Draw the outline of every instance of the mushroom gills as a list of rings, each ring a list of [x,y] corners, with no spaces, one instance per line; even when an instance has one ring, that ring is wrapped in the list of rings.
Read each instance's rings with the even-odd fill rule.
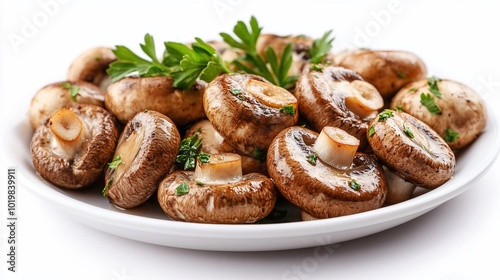
[[[89,133],[88,130],[87,124],[78,117],[75,113],[68,109],[61,109],[52,115],[49,120],[50,131],[51,131],[54,137],[51,138],[51,149],[53,153],[63,158],[70,158],[78,154],[83,148],[83,144]]]
[[[345,131],[339,128],[327,126],[323,128],[321,132],[314,143],[312,148],[317,154],[320,159],[329,165],[336,168],[343,169],[351,167],[355,155],[360,143],[359,139],[351,135]]]
[[[241,180],[242,176],[241,156],[237,154],[231,153],[224,153],[220,154],[211,154],[209,158],[209,162],[203,163],[197,158],[197,164],[194,173],[194,179],[199,182],[203,183],[214,184],[222,184],[234,182]]]

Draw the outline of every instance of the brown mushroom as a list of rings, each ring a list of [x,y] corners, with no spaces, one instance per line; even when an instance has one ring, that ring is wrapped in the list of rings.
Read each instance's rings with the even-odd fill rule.
[[[137,114],[133,119],[129,121],[121,135],[114,154],[113,162],[110,163],[105,173],[105,186],[103,193],[114,205],[124,208],[132,208],[142,204],[156,191],[158,184],[165,175],[169,172],[173,165],[180,145],[180,135],[174,123],[166,116],[158,112],[150,110],[146,110]]]
[[[38,91],[32,99],[29,111],[29,117],[32,128],[35,129],[41,124],[45,122],[50,116],[60,109],[67,108],[79,103],[86,104],[93,104],[104,108],[104,93],[96,86],[90,83],[82,81],[77,81],[73,82],[63,81],[46,85]]]
[[[288,91],[272,84],[260,76],[248,74],[223,74],[214,79],[206,88],[203,103],[207,117],[220,135],[237,150],[248,155],[252,155],[257,158],[262,158],[272,140],[282,129],[296,124],[298,119],[297,105],[297,99]]]
[[[341,129],[333,127],[325,127],[319,135],[315,132],[306,128],[298,127],[292,127],[284,130],[274,139],[268,151],[267,164],[270,177],[274,180],[277,187],[286,199],[314,218],[328,218],[352,214],[379,208],[383,205],[386,194],[386,183],[382,168],[374,156],[356,152],[359,140]]]
[[[423,61],[416,55],[410,52],[405,51],[385,50],[357,50],[355,51],[348,51],[340,54],[335,57],[335,64],[339,66],[354,70],[366,81],[371,84],[377,89],[384,99],[389,99],[400,89],[405,85],[411,82],[425,78],[427,74],[427,70]]]
[[[309,124],[313,130],[320,131],[326,126],[332,126],[341,128],[357,138],[361,140],[360,149],[365,151],[368,146],[365,134],[369,122],[383,106],[383,99],[375,88],[370,84],[364,81],[363,78],[353,71],[342,67],[332,67],[330,66],[310,71],[301,75],[299,78],[295,92],[299,103],[299,110],[302,116]]]
[[[381,162],[405,181],[429,189],[434,189],[449,180],[454,173],[455,167],[455,157],[453,152],[444,140],[433,130],[428,125],[416,118],[404,112],[386,109],[378,115],[378,117],[371,122],[367,136],[374,153]]]
[[[195,171],[176,171],[168,175],[160,184],[158,191],[158,202],[166,214],[175,220],[202,223],[223,223],[227,224],[244,223],[254,223],[270,214],[276,202],[277,193],[273,183],[267,176],[257,173],[242,174],[240,155],[228,153],[210,155],[209,162],[201,163],[198,158]]]
[[[249,156],[239,152],[232,146],[215,130],[210,122],[206,118],[194,124],[187,129],[185,134],[185,138],[194,136],[197,133],[202,140],[200,151],[208,154],[237,153],[241,156],[242,172],[245,174],[256,172],[258,173],[267,174],[267,169],[265,161],[261,161],[251,156]]]
[[[434,77],[414,82],[409,84],[400,90],[393,98],[391,102],[391,108],[399,108],[426,123],[444,139],[452,149],[460,149],[472,143],[482,132],[486,124],[487,118],[485,105],[481,97],[472,89],[466,85],[452,80],[442,80]],[[428,107],[435,103],[437,107]],[[438,95],[431,93],[431,86],[433,91]],[[425,107],[426,99],[428,103]]]
[[[67,79],[74,82],[82,80],[93,84],[105,91],[111,82],[106,71],[110,63],[116,60],[116,57],[111,48],[105,47],[95,47],[84,52],[75,59],[70,66],[67,75]]]
[[[128,77],[120,80],[110,85],[105,96],[105,107],[116,116],[120,122],[126,123],[134,117],[138,113],[147,109],[157,111],[169,117],[177,126],[181,127],[201,119],[205,117],[202,101],[205,83],[201,82],[197,82],[190,90],[184,92],[183,90],[174,88],[172,78],[164,76],[158,76],[154,77]]]
[[[40,176],[60,187],[72,189],[80,188],[90,184],[99,178],[113,153],[119,134],[116,120],[109,112],[98,106],[86,104],[79,104],[68,108],[61,109],[54,114],[43,124],[38,127],[33,135],[30,146],[32,159],[35,169]]]

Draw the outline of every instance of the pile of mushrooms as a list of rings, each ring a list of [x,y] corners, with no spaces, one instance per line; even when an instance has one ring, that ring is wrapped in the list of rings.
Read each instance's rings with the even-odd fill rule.
[[[37,174],[60,188],[77,189],[95,184],[102,185],[103,199],[122,210],[139,207],[149,201],[156,202],[170,219],[184,222],[237,224],[257,222],[267,218],[281,199],[300,210],[302,220],[325,219],[365,212],[399,203],[412,198],[417,187],[431,190],[441,186],[454,176],[456,161],[456,152],[466,148],[481,134],[487,121],[484,103],[476,92],[460,82],[427,76],[427,69],[422,59],[410,52],[389,50],[368,50],[350,51],[338,54],[328,53],[320,64],[310,65],[308,52],[313,46],[313,40],[307,37],[264,34],[259,37],[256,52],[263,57],[270,46],[279,56],[288,44],[293,44],[293,59],[289,74],[299,76],[296,84],[289,90],[275,85],[258,75],[242,73],[220,74],[209,83],[199,80],[187,91],[174,87],[174,79],[167,75],[131,76],[112,82],[105,71],[116,58],[111,48],[97,47],[79,55],[70,66],[66,80],[50,84],[40,89],[33,97],[29,112],[30,123],[34,131],[30,145],[33,164]],[[242,54],[224,42],[209,42],[228,61]],[[192,167],[181,166],[179,159],[184,143],[190,143]]]

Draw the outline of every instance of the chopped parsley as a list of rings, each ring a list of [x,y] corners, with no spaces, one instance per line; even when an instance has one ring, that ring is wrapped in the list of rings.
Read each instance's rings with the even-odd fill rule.
[[[257,147],[255,147],[252,152],[252,157],[262,162],[264,162],[266,158],[266,151]]]
[[[116,156],[112,161],[113,162],[108,163],[109,168],[114,170],[115,169],[122,163],[122,160],[120,155]]]
[[[311,165],[316,166],[317,161],[318,157],[318,155],[316,153],[312,152],[307,156],[307,160]]]
[[[456,142],[459,136],[459,132],[452,130],[454,129],[449,128],[445,130],[445,135],[444,140],[449,143],[451,143]]]
[[[321,65],[316,64],[312,64],[309,69],[312,71],[316,71],[321,72],[323,71],[323,67],[319,66]]]
[[[403,130],[406,135],[411,139],[415,138],[414,134],[413,133],[408,126],[404,125],[403,126]]]
[[[438,84],[438,83],[442,80],[434,76],[427,79],[427,83],[429,87],[429,91],[435,96],[438,98],[441,98],[442,96],[441,92],[439,91]]]
[[[389,109],[386,109],[384,110],[380,113],[378,117],[378,121],[381,122],[386,120],[391,117],[394,117],[394,111]]]
[[[186,194],[189,193],[190,189],[188,184],[186,182],[182,182],[179,186],[176,187],[176,190],[175,195],[177,196],[181,196]]]
[[[395,111],[404,111],[404,107],[401,105],[396,105],[394,108]]]
[[[420,98],[420,103],[425,107],[426,107],[431,114],[439,114],[441,113],[441,109],[440,108],[435,102],[435,101],[434,97],[429,94],[421,93]]]
[[[192,136],[182,140],[178,154],[176,158],[176,162],[182,165],[182,169],[186,170],[195,168],[195,160],[198,155],[199,150],[202,142],[202,138],[199,138],[198,133],[196,133]]]
[[[211,162],[210,161],[210,154],[204,153],[205,152],[200,152],[197,157],[197,158],[200,162],[202,164]]]
[[[375,133],[375,129],[374,126],[370,126],[368,132],[368,136],[370,137]]]
[[[354,179],[353,179],[349,182],[349,186],[354,190],[359,191],[361,187],[361,185]]]
[[[195,181],[195,184],[199,186],[203,186],[205,184],[203,182],[199,181]]]
[[[60,86],[66,89],[69,89],[70,91],[70,95],[73,101],[77,102],[77,96],[80,89],[78,85],[73,85],[68,82],[64,82],[60,84]]]
[[[412,87],[407,91],[412,92],[417,92],[417,88],[416,87]]]
[[[407,78],[407,75],[404,73],[400,71],[396,71],[396,76],[397,74],[398,78],[403,79]]]
[[[280,114],[281,113],[283,113],[283,112],[289,115],[293,115],[295,114],[295,110],[293,106],[291,105],[286,105],[279,109]]]
[[[107,181],[103,190],[102,191],[102,195],[106,197],[107,195],[108,190],[113,181],[113,177],[111,178],[109,178],[111,179]]]
[[[245,100],[245,98],[242,94],[242,90],[240,89],[232,88],[234,89],[230,89],[231,94],[235,96],[236,97],[241,100]]]

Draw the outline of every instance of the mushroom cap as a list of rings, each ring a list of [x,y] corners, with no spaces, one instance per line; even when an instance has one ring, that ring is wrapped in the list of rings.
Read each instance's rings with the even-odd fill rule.
[[[293,95],[284,89],[270,83],[262,77],[249,74],[224,74],[219,76],[209,83],[205,91],[203,103],[207,117],[220,135],[237,150],[245,154],[250,155],[258,150],[262,151],[266,151],[272,140],[282,129],[296,124],[298,120],[298,116],[297,109],[293,115],[291,115],[280,111],[281,108],[272,107],[265,104],[248,92],[254,89],[248,84],[256,82],[267,85],[269,90],[275,90],[280,92],[284,97],[278,102],[292,106],[297,107],[297,100]],[[236,90],[237,94],[231,93]]]
[[[35,129],[49,118],[57,111],[63,108],[67,108],[79,103],[84,104],[91,104],[104,107],[104,94],[96,85],[83,81],[76,81],[70,82],[64,81],[50,84],[45,86],[38,91],[32,99],[29,111],[29,117],[32,128]],[[77,88],[76,102],[71,95],[71,87]]]
[[[190,171],[175,171],[167,176],[160,184],[158,191],[158,200],[160,205],[166,214],[175,220],[202,223],[223,223],[227,224],[252,223],[257,221],[269,215],[274,207],[277,197],[277,192],[272,181],[267,177],[258,173],[252,173],[244,175],[240,181],[222,184],[205,184],[201,185],[197,184],[193,178],[194,172]],[[176,195],[176,188],[184,182],[189,185],[189,193],[182,195]]]
[[[98,106],[87,104],[78,104],[68,108],[78,116],[80,120],[86,124],[89,129],[88,139],[84,141],[82,147],[76,155],[69,155],[62,151],[55,140],[55,136],[51,131],[49,127],[50,120],[48,119],[34,131],[30,145],[32,159],[35,169],[40,176],[60,187],[72,189],[80,188],[90,184],[99,178],[112,155],[118,139],[119,133],[117,123],[114,117],[106,110]]]
[[[105,174],[105,181],[108,188],[105,194],[114,205],[124,208],[132,208],[140,205],[146,201],[156,190],[159,182],[171,169],[173,165],[180,146],[180,135],[174,123],[166,116],[156,111],[149,110],[147,111],[138,113],[132,120],[128,122],[120,137],[115,151],[114,158],[120,156],[123,161],[114,169],[107,167]]]
[[[427,74],[427,69],[425,63],[416,55],[410,52],[395,50],[358,50],[354,51],[348,51],[340,54],[335,57],[335,63],[339,66],[354,70],[366,81],[373,85],[385,99],[392,97],[398,90],[408,83],[425,78]]]
[[[185,135],[186,138],[198,134],[201,139],[203,139],[200,151],[210,154],[233,153],[238,153],[241,157],[242,170],[243,174],[258,172],[257,173],[267,174],[266,161],[261,161],[251,156],[242,153],[238,151],[225,140],[213,127],[209,120],[205,119],[194,124],[187,129]]]
[[[116,116],[121,123],[126,123],[133,118],[136,114],[145,110],[151,110],[156,111],[169,117],[177,126],[181,127],[205,117],[202,101],[205,84],[204,82],[198,82],[187,92],[173,87],[173,81],[171,77],[161,76],[153,77],[128,77],[111,84],[108,88],[105,98],[105,107]]]
[[[312,153],[312,146],[318,136],[317,132],[301,127],[290,127],[282,131],[273,141],[268,151],[267,160],[268,171],[270,176],[283,196],[292,203],[315,218],[328,218],[358,213],[378,208],[383,205],[387,190],[386,183],[382,167],[374,156],[361,153],[356,153],[351,167],[344,169],[338,169],[330,166],[317,159],[315,166],[308,161],[308,156]],[[352,180],[359,183],[359,191],[351,187]]]
[[[434,189],[449,180],[454,173],[456,161],[454,154],[446,142],[430,127],[426,124],[418,119],[406,113],[399,111],[393,111],[394,116],[388,118],[382,121],[375,119],[370,123],[372,135],[368,135],[368,140],[377,158],[393,172],[406,181],[428,189]],[[405,132],[405,128],[412,132]],[[415,137],[412,139],[409,133]]]
[[[299,77],[295,91],[299,104],[299,109],[301,116],[306,120],[313,130],[320,131],[326,126],[339,127],[360,140],[360,150],[364,151],[369,147],[366,138],[366,132],[369,119],[362,119],[348,108],[346,104],[346,97],[352,95],[351,88],[345,86],[345,83],[350,83],[357,80],[363,81],[363,78],[355,72],[346,68],[329,66],[331,67],[325,67],[320,71],[312,70],[305,73]]]
[[[96,47],[88,50],[79,55],[72,63],[69,68],[67,75],[67,79],[70,81],[77,81],[81,80],[89,82],[105,90],[110,81],[106,71],[110,63],[116,60],[116,57],[111,48],[105,47]]]
[[[453,149],[459,149],[464,147],[473,142],[482,132],[486,124],[487,119],[486,108],[483,100],[473,89],[459,82],[448,80],[442,80],[437,83],[442,98],[434,98],[435,102],[441,110],[441,114],[431,114],[428,109],[420,103],[420,97],[422,93],[429,93],[429,88],[427,79],[423,79],[409,84],[400,90],[393,98],[391,102],[391,109],[401,105],[403,111],[410,114],[426,123],[443,138],[446,139],[446,130],[449,129],[458,132],[458,138],[452,142],[447,143]]]

